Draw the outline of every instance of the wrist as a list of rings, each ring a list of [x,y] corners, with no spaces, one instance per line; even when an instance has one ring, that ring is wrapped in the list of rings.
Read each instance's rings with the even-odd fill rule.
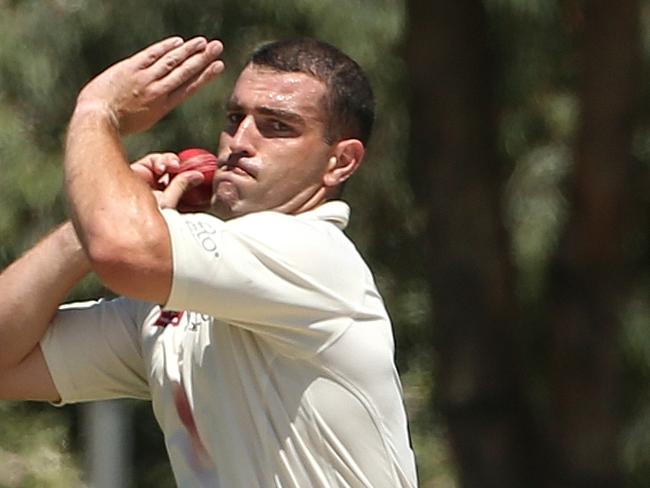
[[[84,121],[87,123],[92,123],[110,126],[119,133],[120,129],[118,120],[114,112],[107,103],[100,101],[79,99],[81,100],[78,100],[71,118],[71,124],[80,121]]]
[[[62,254],[66,255],[66,261],[71,272],[78,275],[80,277],[91,271],[91,266],[71,221],[68,221],[62,225],[55,231],[57,239],[57,246]]]

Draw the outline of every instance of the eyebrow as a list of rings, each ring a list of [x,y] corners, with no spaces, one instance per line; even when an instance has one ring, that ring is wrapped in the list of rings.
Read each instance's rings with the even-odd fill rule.
[[[264,106],[254,107],[254,112],[264,115],[277,117],[295,123],[304,123],[304,118],[297,113],[292,111]],[[235,100],[229,100],[226,105],[226,111],[237,111],[242,110],[245,108]]]

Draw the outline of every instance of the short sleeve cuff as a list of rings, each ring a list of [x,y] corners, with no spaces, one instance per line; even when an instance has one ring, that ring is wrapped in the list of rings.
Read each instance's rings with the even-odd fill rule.
[[[172,209],[163,209],[162,214],[167,224],[171,243],[172,261],[172,282],[169,296],[165,304],[163,304],[163,309],[170,310],[174,310],[175,304],[183,303],[183,297],[180,289],[178,277],[177,265],[180,259],[178,250],[182,245],[178,242],[182,237],[182,233],[183,221],[181,215],[176,211]]]
[[[74,394],[75,389],[71,379],[71,375],[66,362],[66,357],[63,351],[58,347],[54,337],[54,330],[50,328],[41,340],[40,345],[43,356],[60,399],[58,402],[50,402],[55,406],[62,406],[73,402]]]

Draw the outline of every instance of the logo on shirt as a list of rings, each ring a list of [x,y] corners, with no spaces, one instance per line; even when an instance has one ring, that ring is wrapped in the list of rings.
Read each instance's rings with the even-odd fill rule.
[[[186,312],[184,311],[179,312],[173,311],[161,311],[154,325],[163,328],[169,325],[178,326]],[[194,332],[198,330],[202,325],[211,323],[213,318],[209,315],[196,312],[187,312],[187,323],[186,330]]]
[[[209,315],[196,312],[188,312],[188,325],[187,329],[194,332],[198,330],[203,324],[208,324],[212,321],[212,317]]]
[[[199,243],[204,251],[216,258],[220,257],[218,249],[216,238],[217,231],[210,223],[202,221],[185,221],[193,236]]]
[[[154,325],[160,327],[165,327],[169,325],[178,326],[184,313],[185,312],[167,311],[161,311],[159,316]]]

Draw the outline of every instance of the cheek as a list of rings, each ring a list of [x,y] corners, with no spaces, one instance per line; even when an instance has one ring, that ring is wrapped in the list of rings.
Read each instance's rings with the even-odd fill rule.
[[[323,175],[322,165],[319,160],[312,155],[300,153],[287,153],[283,154],[278,154],[276,159],[267,167],[268,171],[267,180],[269,184],[276,188],[289,189],[301,189],[319,183]]]
[[[308,175],[321,174],[326,168],[328,152],[329,147],[318,141],[308,140],[306,141],[297,141],[283,144],[279,144],[269,152],[270,160],[285,167],[287,171],[295,174]]]

